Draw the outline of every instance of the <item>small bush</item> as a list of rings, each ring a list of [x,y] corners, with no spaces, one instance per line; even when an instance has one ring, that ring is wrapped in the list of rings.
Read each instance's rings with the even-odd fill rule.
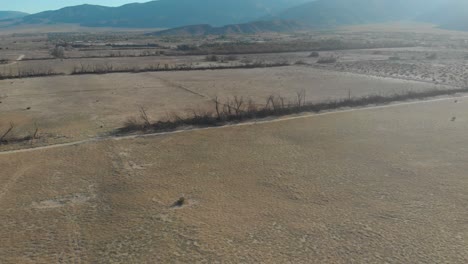
[[[50,55],[51,55],[56,58],[62,59],[65,58],[65,48],[62,46],[56,46],[52,51],[51,49]]]
[[[299,60],[294,63],[296,65],[309,65],[309,64],[302,60]]]
[[[185,44],[181,44],[183,45],[178,45],[177,48],[178,51],[194,51],[198,49],[197,46]]]
[[[318,52],[314,51],[315,52],[311,52],[308,57],[314,58],[318,58],[320,55]]]
[[[398,56],[392,56],[387,59],[389,60],[394,61],[402,59]]]
[[[0,145],[8,144],[12,143],[16,143],[31,142],[31,145],[35,140],[40,138],[39,133],[39,129],[37,125],[38,124],[34,124],[34,130],[26,136],[22,135],[23,136],[15,135],[18,131],[14,131],[17,127],[11,122],[8,127],[5,128],[0,125]]]
[[[219,57],[216,55],[208,55],[205,57],[205,61],[212,62],[216,62],[220,61],[220,57]]]

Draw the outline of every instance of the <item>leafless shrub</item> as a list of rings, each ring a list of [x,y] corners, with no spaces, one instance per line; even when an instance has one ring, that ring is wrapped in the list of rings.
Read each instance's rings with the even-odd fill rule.
[[[216,62],[220,61],[220,57],[219,57],[216,55],[208,55],[205,57],[205,61],[212,62]]]
[[[296,65],[309,65],[309,64],[302,60],[299,60],[294,63]]]
[[[187,126],[194,126],[199,127],[223,125],[227,122],[239,122],[245,120],[257,118],[264,118],[272,116],[280,116],[294,114],[302,112],[318,112],[345,107],[353,107],[380,104],[385,104],[396,101],[413,100],[442,95],[450,95],[464,92],[468,92],[468,88],[459,88],[450,90],[434,90],[418,92],[411,92],[396,94],[388,96],[378,95],[371,95],[359,98],[349,96],[345,99],[328,101],[319,103],[307,103],[305,97],[305,92],[301,91],[296,94],[296,99],[291,102],[280,96],[276,96],[272,95],[267,97],[265,105],[257,105],[251,100],[245,101],[244,97],[237,97],[229,98],[223,102],[215,98],[214,110],[193,110],[189,112],[187,116],[183,117],[176,115],[171,117],[166,120],[161,120],[154,123],[147,122],[145,126],[139,125],[136,119],[126,123],[124,127],[115,132],[118,133],[123,133],[143,131],[168,131]]]
[[[6,69],[2,72],[0,72],[0,80],[9,79],[29,78],[36,77],[52,76],[57,75],[61,75],[61,73],[58,73],[51,69],[50,68],[32,69],[17,68],[16,70],[15,70],[11,68],[10,69]]]
[[[39,133],[39,128],[37,124],[38,123],[34,123],[34,130],[30,133],[24,136],[17,136],[18,132],[14,133],[13,132],[16,128],[17,127],[13,124],[15,123],[10,122],[9,127],[1,134],[0,139],[0,145],[3,144],[18,143],[25,142],[29,141],[32,144],[38,139],[40,138]]]
[[[238,115],[242,112],[242,107],[244,103],[244,101],[243,97],[234,96],[233,105],[233,107],[237,116]]]
[[[140,113],[140,118],[143,122],[143,127],[145,128],[149,128],[151,126],[151,122],[146,110],[144,107],[140,107],[139,109]]]
[[[15,126],[14,127],[14,123],[10,122],[9,128],[0,136],[0,143],[3,142],[4,142],[5,138],[11,133]]]
[[[125,127],[130,130],[135,131],[142,129],[143,126],[141,124],[137,119],[138,118],[133,117],[129,117],[124,123],[124,127]]]
[[[50,55],[56,58],[62,59],[65,58],[65,48],[62,46],[56,46],[55,48],[50,51]]]
[[[311,52],[308,57],[314,58],[318,58],[320,56],[319,52],[315,51],[313,52]]]
[[[306,93],[305,89],[302,90],[296,93],[296,99],[297,97],[296,102],[298,107],[300,107],[304,105],[305,105],[306,101]]]
[[[37,124],[37,123],[34,124],[35,128],[34,133],[32,135],[32,140],[36,140],[38,138],[39,132],[39,128]]]

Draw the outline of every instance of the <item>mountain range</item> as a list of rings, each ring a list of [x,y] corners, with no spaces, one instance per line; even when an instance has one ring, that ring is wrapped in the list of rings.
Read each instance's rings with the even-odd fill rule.
[[[159,0],[142,3],[129,4],[118,7],[109,7],[93,5],[84,5],[67,7],[57,10],[28,15],[22,13],[0,12],[0,19],[12,19],[12,24],[54,24],[69,23],[89,27],[161,28],[177,28],[160,34],[167,34],[177,32],[184,34],[210,34],[218,32],[249,33],[255,33],[262,30],[273,31],[294,30],[299,24],[314,28],[335,27],[333,26],[386,22],[402,20],[411,20],[432,23],[448,29],[455,29],[468,30],[468,0],[311,0]],[[296,21],[298,25],[293,25],[291,21]]]
[[[419,17],[419,20],[433,23],[438,25],[442,28],[457,30],[468,30],[468,1],[464,0],[448,0],[437,8],[437,9],[427,13]]]
[[[21,18],[27,16],[28,14],[26,13],[14,11],[0,11],[0,20],[13,19]]]
[[[279,13],[277,16],[282,19],[293,19],[312,26],[317,27],[357,24],[375,23],[402,20],[418,20],[419,17],[429,12],[432,12],[446,0],[318,0],[293,7]]]
[[[106,27],[169,28],[197,24],[209,24],[213,26],[219,26],[230,24],[243,23],[258,19],[260,17],[276,14],[283,10],[311,0],[194,0],[160,0],[143,3],[139,3],[129,4],[118,7],[108,7],[92,5],[83,5],[63,8],[59,10],[43,12],[25,17],[21,22],[30,24],[43,23],[72,23],[90,27]]]

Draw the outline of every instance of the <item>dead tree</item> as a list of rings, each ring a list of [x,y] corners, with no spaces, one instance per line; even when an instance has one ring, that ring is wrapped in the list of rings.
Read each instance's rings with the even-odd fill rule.
[[[14,128],[14,124],[11,122],[10,121],[10,126],[4,134],[0,137],[0,143],[3,142],[6,136],[11,133],[11,132]]]
[[[140,110],[140,118],[142,119],[143,123],[143,127],[145,128],[149,128],[151,126],[151,122],[146,110],[144,107],[140,107],[139,112]]]

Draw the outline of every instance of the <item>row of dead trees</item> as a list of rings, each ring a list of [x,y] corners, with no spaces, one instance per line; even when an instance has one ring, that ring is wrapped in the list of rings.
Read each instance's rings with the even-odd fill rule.
[[[26,136],[20,136],[22,137],[14,136],[13,133],[15,129],[15,124],[12,122],[10,122],[8,127],[2,132],[0,132],[0,145],[4,144],[21,142],[30,141],[32,145],[35,141],[35,140],[39,139],[39,128],[36,122],[34,125],[34,129],[33,132]]]

